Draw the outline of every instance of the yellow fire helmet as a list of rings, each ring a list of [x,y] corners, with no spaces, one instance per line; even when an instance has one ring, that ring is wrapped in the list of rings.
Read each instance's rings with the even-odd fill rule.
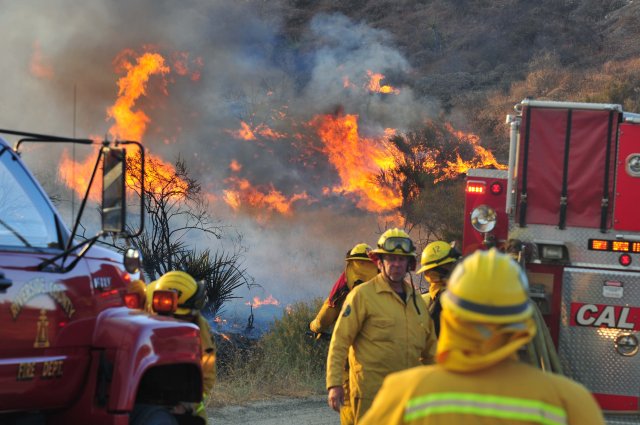
[[[371,251],[373,254],[392,254],[416,257],[416,249],[409,235],[404,231],[398,228],[394,228],[386,231],[381,235],[377,243],[377,248]]]
[[[166,273],[157,280],[154,290],[175,290],[178,294],[178,307],[175,313],[177,315],[187,315],[191,313],[191,310],[199,310],[204,306],[205,296],[204,284],[197,282],[192,276],[185,272],[181,271],[171,271]]]
[[[443,308],[449,311],[463,320],[482,323],[502,324],[520,322],[532,316],[533,310],[528,294],[528,280],[523,270],[511,257],[492,248],[488,251],[478,250],[466,258],[454,269],[448,283],[448,289],[442,294],[441,301]]]
[[[384,232],[380,237],[377,243],[377,248],[372,250],[370,253],[370,258],[375,261],[380,254],[392,254],[406,256],[410,257],[409,271],[415,270],[416,262],[416,249],[409,235],[403,230],[396,228],[392,228]]]
[[[351,250],[346,253],[345,261],[355,260],[366,261],[371,261],[368,255],[371,250],[370,246],[365,243],[360,243],[355,245]]]
[[[451,244],[444,241],[435,241],[428,244],[424,249],[421,256],[421,268],[415,273],[421,273],[443,265],[455,262],[461,255]]]

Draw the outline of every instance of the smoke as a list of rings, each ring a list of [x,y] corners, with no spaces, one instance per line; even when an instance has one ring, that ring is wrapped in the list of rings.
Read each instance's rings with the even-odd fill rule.
[[[151,78],[146,94],[135,106],[151,118],[142,143],[153,153],[169,161],[184,157],[191,173],[215,199],[210,211],[243,235],[247,269],[264,291],[285,303],[325,295],[343,267],[343,254],[357,242],[374,243],[381,229],[380,216],[358,209],[351,198],[325,190],[340,182],[334,166],[327,159],[311,121],[318,114],[344,113],[359,115],[359,134],[363,137],[382,137],[384,129],[409,130],[437,112],[437,106],[427,99],[417,99],[407,83],[411,77],[411,66],[394,45],[392,35],[341,15],[316,15],[297,40],[285,38],[277,6],[261,2],[187,0],[177,3],[166,0],[120,1],[27,0],[16,2],[4,1],[0,21],[5,36],[1,38],[0,127],[82,137],[107,134],[111,123],[105,113],[118,96],[116,59],[150,51],[161,53],[172,71],[165,82]],[[272,189],[287,197],[305,194],[291,204],[292,212],[286,215],[260,207],[244,212],[232,212],[222,200],[225,191],[232,187],[234,179],[242,178],[264,191]],[[384,82],[398,89],[397,93],[384,95],[367,89],[372,72],[386,75]],[[244,121],[251,129],[269,128],[271,136],[257,135],[255,140],[241,140],[234,134]],[[230,237],[208,242],[216,249],[232,243]],[[233,160],[240,166],[234,171],[229,166]]]

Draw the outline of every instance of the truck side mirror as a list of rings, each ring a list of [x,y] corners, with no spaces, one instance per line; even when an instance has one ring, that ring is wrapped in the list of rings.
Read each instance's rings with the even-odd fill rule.
[[[125,149],[117,148],[103,147],[103,153],[104,157],[103,166],[102,212],[102,230],[106,233],[124,233],[126,223],[125,216],[125,174],[126,158]]]

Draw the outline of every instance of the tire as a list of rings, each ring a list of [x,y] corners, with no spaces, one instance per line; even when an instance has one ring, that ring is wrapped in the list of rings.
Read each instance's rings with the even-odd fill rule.
[[[178,425],[177,419],[165,408],[159,406],[149,405],[136,405],[130,417],[130,425]]]

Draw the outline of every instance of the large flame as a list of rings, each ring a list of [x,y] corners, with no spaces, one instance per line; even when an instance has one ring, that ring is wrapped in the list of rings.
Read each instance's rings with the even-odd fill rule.
[[[115,121],[109,131],[113,138],[124,140],[132,140],[141,141],[150,118],[141,110],[136,111],[132,109],[139,98],[146,94],[146,88],[151,76],[157,74],[164,75],[170,72],[170,68],[166,66],[164,58],[159,53],[145,53],[137,59],[135,64],[131,63],[128,58],[132,51],[126,50],[119,55],[116,66],[126,71],[126,75],[120,78],[118,82],[119,91],[117,101],[107,111],[108,116]]]
[[[134,110],[137,101],[146,94],[147,86],[152,75],[158,75],[163,77],[170,72],[170,68],[165,64],[165,59],[158,53],[145,53],[131,61],[130,58],[135,55],[132,50],[126,49],[117,56],[115,63],[117,70],[126,74],[118,80],[118,96],[113,106],[109,107],[107,111],[107,116],[115,121],[108,131],[115,140],[130,140],[141,141],[150,121],[149,117],[141,110]],[[174,197],[182,197],[188,187],[187,183],[178,177],[173,165],[152,154],[146,153],[146,166],[145,183],[146,189],[154,193],[169,193]],[[59,173],[61,180],[80,195],[84,195],[95,159],[94,155],[83,162],[74,162],[65,151],[63,155]],[[99,181],[91,192],[90,198],[96,202],[99,198]],[[127,185],[132,188],[137,185],[136,178],[129,172]],[[140,162],[139,157],[134,156],[132,162]],[[181,72],[186,72],[185,68],[181,68]],[[163,79],[163,85],[167,83]]]
[[[388,211],[398,208],[402,203],[402,197],[398,188],[381,187],[376,181],[376,177],[381,170],[387,170],[393,167],[401,153],[383,137],[379,139],[372,139],[360,137],[358,133],[358,116],[350,114],[316,116],[310,123],[316,130],[323,143],[323,150],[330,162],[336,169],[341,180],[341,184],[332,188],[332,192],[345,194],[356,198],[358,207],[371,212],[381,212]]]

